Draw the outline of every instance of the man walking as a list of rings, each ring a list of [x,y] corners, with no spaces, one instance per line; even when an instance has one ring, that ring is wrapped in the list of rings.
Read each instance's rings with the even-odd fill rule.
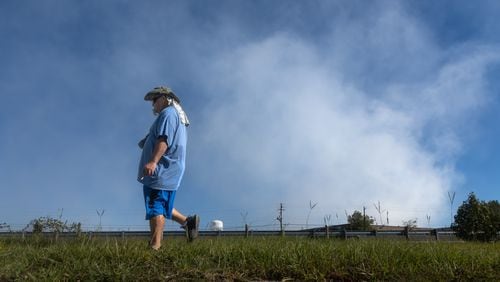
[[[165,218],[171,219],[179,223],[187,231],[189,242],[198,237],[199,216],[195,215],[186,217],[173,207],[176,193],[184,173],[186,152],[188,119],[180,104],[180,100],[169,87],[156,87],[145,95],[144,100],[152,101],[153,113],[158,116],[151,127],[147,136],[139,142],[139,147],[143,149],[139,166],[138,181],[143,184],[143,189],[146,211],[146,220],[150,221],[151,238],[150,245],[152,249],[158,250],[161,246],[165,222]]]

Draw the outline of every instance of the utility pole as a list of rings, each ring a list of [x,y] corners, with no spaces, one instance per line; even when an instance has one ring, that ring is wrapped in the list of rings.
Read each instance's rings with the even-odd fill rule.
[[[450,201],[450,228],[453,224],[453,204],[455,197],[455,193],[454,191],[451,195],[450,192],[448,192],[448,196]]]
[[[367,207],[363,206],[363,231],[367,230],[366,229],[366,219],[365,214],[366,208]]]
[[[280,223],[280,230],[282,235],[284,235],[283,224],[283,212],[284,210],[283,203],[280,203],[280,207],[278,211],[279,211],[279,217],[278,215],[277,219]]]
[[[306,229],[308,229],[308,223],[310,215],[313,209],[317,204],[318,203],[312,204],[311,200],[309,204],[310,209],[306,220]]]
[[[247,221],[248,211],[244,212],[246,213],[240,212],[241,217],[242,215],[243,222],[245,226],[247,225]]]
[[[326,237],[329,238],[329,229],[331,217],[330,213],[329,215],[325,215],[324,219],[325,225],[325,227]]]
[[[375,205],[374,203],[374,205],[376,209],[379,214],[380,220],[380,224],[383,225],[382,215],[381,214],[386,210],[381,210],[380,201],[378,201],[378,205]]]
[[[97,231],[101,231],[102,229],[102,224],[101,226],[102,221],[102,217],[105,211],[103,208],[101,211],[97,210],[96,211],[99,217],[99,224],[97,229],[99,230]]]

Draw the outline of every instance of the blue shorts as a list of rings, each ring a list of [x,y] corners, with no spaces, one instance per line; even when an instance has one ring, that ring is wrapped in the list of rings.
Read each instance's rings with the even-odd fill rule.
[[[146,213],[146,220],[149,220],[155,216],[162,215],[168,219],[172,219],[172,213],[175,197],[176,191],[172,191],[153,189],[147,186],[143,186],[143,191],[145,203]]]

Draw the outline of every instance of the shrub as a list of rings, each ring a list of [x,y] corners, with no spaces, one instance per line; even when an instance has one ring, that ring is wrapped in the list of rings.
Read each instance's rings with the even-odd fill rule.
[[[76,223],[68,224],[67,221],[62,222],[62,220],[49,217],[41,217],[31,221],[24,230],[28,230],[32,226],[32,232],[36,234],[41,233],[45,230],[52,232],[66,232],[64,231],[73,232],[77,232],[77,233],[81,232],[81,223]]]

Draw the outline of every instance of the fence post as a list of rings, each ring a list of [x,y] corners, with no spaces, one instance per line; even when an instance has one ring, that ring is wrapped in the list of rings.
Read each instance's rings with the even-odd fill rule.
[[[433,231],[435,238],[436,241],[439,241],[439,231],[436,229],[433,230]]]
[[[248,224],[245,224],[245,238],[248,238],[249,236],[249,229]]]
[[[326,238],[329,239],[329,226],[327,225],[325,225]]]
[[[406,238],[406,240],[409,240],[409,226],[405,226],[404,233],[404,234]]]
[[[373,233],[374,237],[377,237],[378,236],[378,232],[376,228],[374,231],[373,229]]]
[[[345,228],[343,228],[341,234],[342,237],[345,241],[347,238],[347,232]]]
[[[81,224],[80,221],[77,225],[76,234],[79,239],[81,236],[81,232],[82,232],[81,228]]]
[[[125,238],[125,233],[123,230],[121,233],[122,240],[126,239]]]

